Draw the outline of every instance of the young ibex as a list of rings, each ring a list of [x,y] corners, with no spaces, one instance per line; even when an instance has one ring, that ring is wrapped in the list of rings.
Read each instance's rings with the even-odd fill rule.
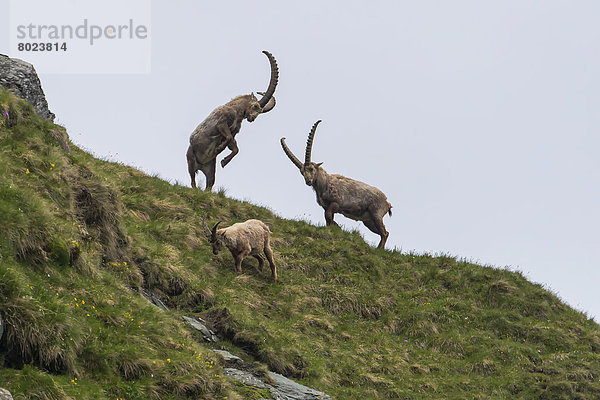
[[[281,138],[281,144],[285,153],[301,172],[308,186],[312,186],[316,193],[317,201],[325,210],[326,225],[338,225],[334,220],[334,213],[340,213],[353,220],[362,221],[367,228],[381,237],[378,248],[383,248],[389,235],[384,226],[383,217],[387,213],[391,216],[391,206],[383,192],[376,188],[361,182],[339,175],[330,175],[321,167],[321,163],[311,163],[311,153],[314,136],[317,127],[321,119],[313,125],[308,137],[304,165],[297,159],[285,143],[285,138]]]
[[[277,270],[274,262],[272,250],[270,246],[270,231],[267,225],[260,220],[252,219],[246,221],[242,223],[237,223],[226,228],[216,229],[221,221],[217,222],[210,231],[204,218],[203,223],[205,232],[213,250],[213,254],[217,255],[223,247],[227,247],[231,253],[235,261],[235,269],[238,274],[242,274],[241,264],[243,259],[250,255],[254,257],[258,260],[258,266],[257,271],[262,272],[264,263],[264,259],[260,253],[264,252],[270,265],[273,280],[277,283]]]
[[[215,109],[193,132],[190,137],[190,144],[186,154],[189,172],[191,179],[191,187],[196,188],[196,173],[199,169],[206,177],[206,190],[211,190],[215,182],[216,162],[217,157],[227,146],[232,152],[221,161],[221,166],[225,167],[239,151],[235,137],[239,133],[243,119],[253,122],[259,114],[267,112],[274,108],[276,102],[273,96],[278,82],[278,68],[275,58],[267,51],[262,52],[268,57],[271,67],[271,77],[267,92],[257,92],[262,95],[260,101],[253,94],[237,96],[226,104]]]

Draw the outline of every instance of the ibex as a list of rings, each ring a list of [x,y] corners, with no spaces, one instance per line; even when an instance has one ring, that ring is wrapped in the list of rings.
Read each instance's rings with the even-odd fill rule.
[[[263,251],[270,265],[273,281],[277,282],[277,270],[274,262],[272,250],[270,246],[270,231],[267,225],[260,220],[252,219],[246,221],[242,223],[237,223],[225,228],[217,229],[221,221],[217,222],[211,230],[209,230],[204,216],[203,223],[205,232],[209,241],[212,246],[213,254],[217,255],[223,247],[227,247],[231,253],[235,261],[235,269],[238,274],[242,274],[241,264],[243,259],[250,255],[258,260],[258,266],[257,271],[262,273],[264,262],[264,258],[259,254]]]
[[[267,92],[257,92],[263,97],[259,100],[253,94],[237,96],[226,104],[215,109],[193,132],[190,137],[190,144],[186,154],[189,172],[191,179],[191,186],[196,189],[196,181],[195,177],[198,170],[202,171],[206,178],[206,185],[205,190],[211,190],[215,182],[216,158],[227,146],[232,152],[221,161],[221,166],[225,167],[239,151],[234,136],[239,133],[243,119],[253,122],[259,114],[267,112],[274,108],[276,102],[273,96],[278,82],[278,68],[275,58],[267,51],[262,51],[269,59],[271,70],[271,77]]]
[[[285,138],[281,138],[281,144],[285,153],[302,174],[307,186],[312,186],[315,191],[318,204],[324,208],[326,225],[338,225],[334,220],[334,213],[340,213],[353,220],[362,221],[367,228],[381,237],[378,248],[384,248],[389,234],[386,230],[383,221],[383,217],[387,213],[391,216],[391,206],[383,192],[376,188],[361,182],[339,175],[330,175],[321,167],[322,163],[311,162],[311,155],[312,145],[316,129],[321,119],[313,125],[308,137],[306,148],[304,164],[300,162],[286,145]]]

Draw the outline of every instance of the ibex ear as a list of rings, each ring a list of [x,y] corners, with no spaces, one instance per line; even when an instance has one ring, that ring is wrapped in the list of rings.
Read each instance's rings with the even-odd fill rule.
[[[316,166],[319,167],[324,163],[322,162],[318,163],[317,162]]]

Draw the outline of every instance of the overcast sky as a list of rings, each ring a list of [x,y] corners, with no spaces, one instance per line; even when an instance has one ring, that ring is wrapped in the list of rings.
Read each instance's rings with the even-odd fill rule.
[[[226,168],[217,167],[216,187],[225,187],[229,196],[266,206],[282,217],[308,219],[316,224],[324,224],[323,210],[317,205],[313,191],[280,149],[279,139],[284,135],[290,148],[302,159],[307,135],[314,121],[322,118],[313,147],[313,159],[331,173],[339,173],[380,188],[392,203],[394,216],[383,219],[390,234],[387,247],[422,253],[447,253],[488,265],[520,270],[531,280],[546,285],[569,304],[596,317],[600,316],[599,268],[600,126],[600,3],[595,1],[329,1],[153,1],[151,11],[151,74],[108,75],[40,73],[50,108],[68,129],[72,141],[95,154],[189,186],[185,156],[191,131],[216,107],[241,94],[265,90],[269,79],[268,61],[261,51],[269,49],[279,62],[280,78],[275,109],[252,123],[244,122],[237,139],[240,152]],[[348,230],[362,225],[337,214],[336,220]],[[366,240],[375,245],[379,238],[361,226]],[[7,53],[7,38],[1,37],[0,52]],[[8,17],[4,13],[0,21],[6,27]],[[204,176],[199,173],[199,186],[204,187]],[[28,60],[27,54],[10,54]]]

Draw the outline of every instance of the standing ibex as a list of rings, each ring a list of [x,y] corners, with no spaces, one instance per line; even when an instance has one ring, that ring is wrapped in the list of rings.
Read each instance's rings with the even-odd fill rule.
[[[235,135],[239,133],[243,119],[253,122],[259,114],[269,112],[275,105],[275,99],[273,95],[278,82],[278,68],[275,58],[267,51],[262,51],[269,59],[271,70],[271,77],[267,92],[257,92],[262,95],[260,101],[253,94],[237,96],[226,104],[215,109],[194,131],[190,137],[190,145],[186,154],[189,172],[191,179],[191,187],[196,188],[196,171],[201,170],[206,178],[206,190],[211,190],[215,182],[216,158],[227,146],[232,152],[221,161],[221,166],[225,167],[238,152]]]
[[[317,126],[322,120],[318,120],[313,126],[308,137],[304,165],[297,159],[285,143],[285,138],[281,138],[281,144],[285,153],[301,172],[308,186],[312,186],[316,193],[317,201],[325,210],[326,225],[338,225],[334,220],[334,213],[340,213],[349,218],[355,220],[362,221],[369,230],[381,236],[378,248],[383,248],[389,235],[384,226],[383,217],[387,213],[391,216],[391,206],[383,192],[376,188],[361,182],[339,175],[330,175],[321,167],[321,163],[311,163],[311,155],[312,145]]]
[[[258,260],[258,266],[257,271],[262,272],[264,263],[264,259],[260,253],[264,253],[270,265],[273,280],[277,282],[277,270],[274,262],[272,250],[270,246],[270,236],[271,232],[266,224],[259,220],[253,219],[248,220],[242,223],[237,223],[225,228],[217,229],[220,221],[215,224],[211,231],[209,230],[204,215],[203,222],[204,229],[215,255],[224,247],[228,248],[234,258],[235,264],[235,269],[238,274],[242,274],[241,264],[244,258],[250,255],[254,257]]]

